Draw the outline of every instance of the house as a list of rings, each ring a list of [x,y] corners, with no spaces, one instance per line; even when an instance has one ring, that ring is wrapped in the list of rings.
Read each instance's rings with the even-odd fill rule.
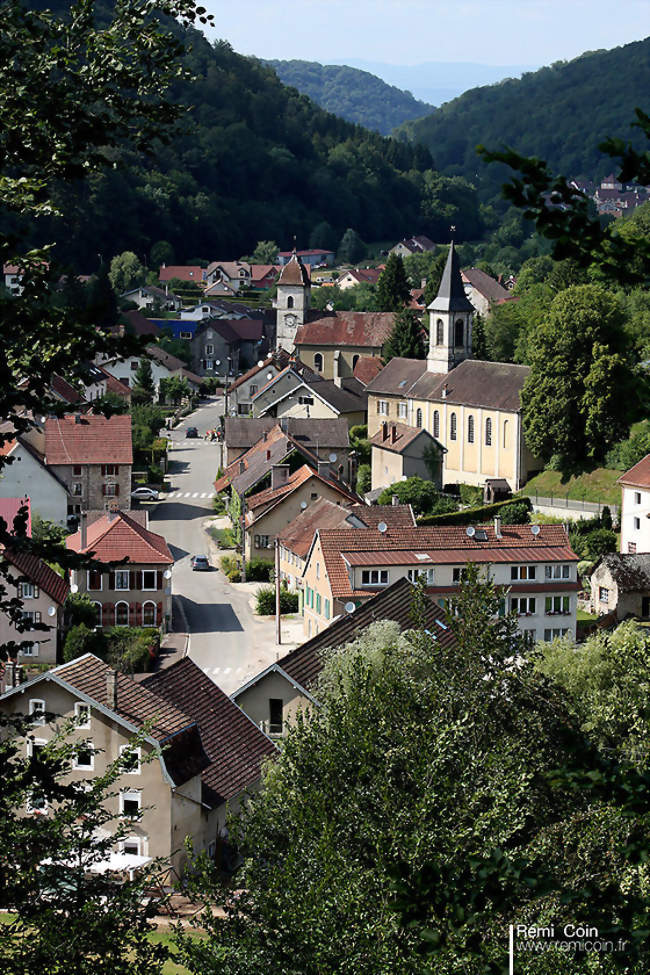
[[[195,284],[202,289],[205,287],[207,279],[207,271],[199,266],[185,266],[167,265],[163,264],[160,269],[159,274],[159,280],[163,285],[173,280],[178,280],[182,282]]]
[[[621,553],[632,554],[650,552],[650,453],[618,479],[622,491],[620,525],[621,523]]]
[[[2,553],[2,561],[9,564],[12,582],[5,578],[3,584],[7,590],[7,598],[18,597],[24,602],[21,614],[26,626],[25,631],[19,631],[6,614],[0,614],[0,642],[4,645],[14,643],[18,645],[15,653],[9,649],[9,656],[21,663],[56,664],[60,645],[64,619],[63,608],[70,590],[68,583],[46,563],[35,555],[25,551],[7,548]],[[31,630],[31,624],[42,624],[46,628]]]
[[[414,628],[413,605],[414,585],[403,578],[373,596],[353,612],[346,612],[333,621],[330,626],[272,664],[232,694],[232,699],[255,723],[272,737],[277,738],[284,736],[299,711],[307,711],[318,706],[318,681],[327,652],[338,650],[358,637],[374,622],[385,620],[395,621],[402,632]],[[456,644],[455,637],[445,621],[445,614],[431,596],[424,603],[421,624],[439,649],[452,650]]]
[[[395,504],[390,505],[339,504],[321,497],[309,505],[278,534],[280,545],[280,576],[291,591],[298,591],[300,598],[300,612],[303,613],[303,570],[316,530],[339,528],[362,528],[375,527],[382,522],[395,527],[415,527],[416,523],[411,506]]]
[[[70,511],[70,501],[67,483],[57,474],[46,466],[44,452],[44,437],[40,435],[40,449],[32,443],[29,434],[24,434],[4,442],[0,447],[0,456],[11,459],[10,463],[4,463],[0,480],[0,498],[4,499],[29,497],[32,514],[36,514],[65,528]]]
[[[372,491],[387,487],[409,477],[416,476],[432,482],[438,490],[442,490],[442,471],[445,448],[425,430],[412,427],[402,423],[385,421],[371,440],[371,487]]]
[[[383,362],[379,358],[372,356],[360,356],[354,367],[353,377],[365,387],[379,374],[383,368]]]
[[[513,300],[512,294],[495,279],[481,269],[472,267],[462,270],[461,275],[466,295],[477,313],[486,318],[489,314],[493,305],[508,300]]]
[[[123,385],[129,388],[133,388],[135,375],[143,358],[147,358],[151,364],[152,376],[157,396],[161,380],[169,378],[182,368],[186,367],[186,363],[161,349],[152,343],[146,347],[146,355],[133,355],[126,358],[113,357],[105,360],[100,363],[102,369],[111,375]]]
[[[416,235],[416,236],[405,238],[392,247],[388,253],[395,254],[403,258],[415,254],[430,252],[434,251],[436,246],[429,238],[423,235]]]
[[[23,746],[28,757],[74,719],[77,724],[65,732],[78,747],[68,775],[74,783],[100,778],[124,752],[130,753],[128,763],[104,803],[113,816],[106,828],[116,827],[119,819],[138,813],[128,834],[118,842],[116,851],[125,855],[135,866],[160,857],[181,877],[188,859],[184,844],[189,837],[194,855],[204,851],[211,859],[218,859],[219,847],[226,840],[225,821],[227,808],[236,812],[245,795],[259,784],[263,762],[277,753],[270,739],[187,657],[141,682],[113,670],[91,653],[45,672],[27,682],[8,687],[0,698],[4,715],[32,715],[32,726]],[[135,734],[143,736],[137,747],[131,745]],[[47,805],[41,805],[38,813],[47,817]],[[17,680],[12,667],[11,682]]]
[[[129,310],[121,314],[121,321],[125,324],[118,324],[117,331],[118,335],[131,334],[141,338],[149,335],[150,339],[155,339],[161,335],[161,328],[159,324],[143,315],[137,310]]]
[[[143,286],[126,291],[119,296],[122,300],[134,303],[140,311],[153,309],[156,306],[169,310],[180,310],[182,307],[182,300],[176,295],[164,289],[153,286]]]
[[[345,418],[350,426],[366,423],[367,399],[364,388],[354,377],[333,381],[324,379],[296,360],[291,360],[285,368],[266,383],[252,398],[253,416],[298,417],[326,419]]]
[[[258,559],[273,562],[275,558],[275,540],[282,530],[314,502],[320,499],[326,499],[338,505],[357,503],[358,497],[333,475],[329,461],[319,461],[316,468],[305,463],[291,474],[290,464],[275,464],[271,466],[271,487],[246,497],[244,522],[246,559]]]
[[[607,553],[598,559],[590,574],[591,612],[599,616],[612,614],[613,621],[621,621],[630,617],[646,620],[650,619],[650,553],[629,554],[625,553]]]
[[[260,292],[274,287],[281,270],[281,265],[266,264],[260,265],[254,263],[251,267],[251,275],[249,287]]]
[[[328,461],[333,464],[347,463],[350,448],[348,423],[343,419],[307,419],[290,417],[282,421],[285,430],[292,438],[306,448],[317,460]],[[225,432],[226,464],[230,464],[260,441],[278,422],[272,417],[250,418],[246,417],[228,417],[225,421]]]
[[[102,415],[89,414],[85,415],[76,414],[46,419],[44,427],[45,435],[45,465],[66,487],[68,494],[68,514],[77,514],[84,510],[105,508],[121,498],[121,504],[130,506],[131,470],[133,461],[131,423],[130,415],[115,415],[108,418]]]
[[[464,566],[469,562],[479,564],[483,577],[488,577],[503,591],[503,609],[517,613],[520,630],[535,640],[547,640],[566,635],[575,639],[578,583],[576,569],[578,558],[572,550],[565,527],[557,525],[502,526],[498,517],[491,526],[438,526],[395,529],[386,524],[370,529],[319,530],[315,536],[303,570],[305,632],[308,637],[320,632],[349,605],[358,606],[382,588],[403,577],[413,581],[423,576],[428,590],[443,606],[453,597],[461,580]]]
[[[367,283],[375,286],[385,266],[381,266],[376,268],[363,268],[349,269],[336,280],[336,285],[342,292],[356,286],[361,283]]]
[[[381,357],[383,346],[392,332],[395,317],[394,313],[374,312],[332,312],[319,314],[316,318],[310,318],[298,328],[295,337],[296,352],[302,361],[325,379],[353,377],[355,368],[361,357]]]
[[[472,359],[472,323],[474,308],[465,294],[457,255],[452,242],[437,296],[429,306],[429,345],[427,361],[395,358],[367,385],[369,437],[374,437],[383,422],[395,420],[428,432],[445,447],[443,483],[469,483],[484,487],[491,480],[505,480],[511,492],[518,490],[541,465],[528,449],[524,440],[521,391],[530,371],[529,367],[504,363],[485,362]]]
[[[311,268],[321,266],[333,266],[335,257],[335,252],[325,249],[312,249],[297,251],[295,250],[280,252],[278,256],[278,263],[283,266],[289,263],[295,254],[304,265]]]
[[[259,389],[288,365],[290,358],[289,352],[281,349],[262,359],[229,385],[227,392],[226,415],[235,416],[247,416],[252,415],[252,399]]]
[[[210,262],[206,271],[206,285],[208,289],[218,283],[225,285],[233,294],[243,288],[249,287],[251,279],[251,266],[248,262],[232,261]]]
[[[236,373],[263,358],[268,348],[264,330],[264,322],[260,319],[211,319],[198,325],[189,344],[194,372],[201,376],[220,376],[224,378],[231,372]]]
[[[153,533],[123,511],[109,511],[88,526],[82,514],[79,530],[66,539],[66,547],[72,551],[90,556],[106,568],[75,569],[71,571],[71,584],[75,592],[86,593],[97,608],[97,626],[155,626],[170,629],[172,606],[171,572],[174,560],[163,536]],[[127,559],[123,566],[113,564]]]
[[[3,265],[3,283],[6,290],[13,296],[20,296],[23,290],[21,285],[22,275],[21,268],[7,263]]]

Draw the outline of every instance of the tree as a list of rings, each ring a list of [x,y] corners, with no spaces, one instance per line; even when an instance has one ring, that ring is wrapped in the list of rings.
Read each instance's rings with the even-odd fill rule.
[[[337,241],[336,230],[326,221],[322,221],[315,226],[310,235],[309,240],[309,247],[312,249],[322,249],[336,251]]]
[[[153,244],[150,250],[150,260],[151,266],[156,269],[160,268],[163,264],[172,266],[175,262],[175,253],[173,247],[169,241],[164,240],[160,240]]]
[[[420,359],[425,358],[425,349],[422,331],[422,325],[416,313],[410,309],[402,309],[395,317],[393,329],[383,348],[383,357],[385,361],[398,357]]]
[[[93,412],[109,417],[113,415],[123,415],[129,412],[129,404],[126,398],[118,393],[109,390],[105,395],[93,401]]]
[[[584,546],[585,554],[586,558],[594,561],[602,555],[609,553],[616,552],[617,548],[617,535],[610,529],[604,527],[593,531],[586,536]]]
[[[187,380],[178,376],[171,376],[171,377],[160,380],[159,389],[159,398],[161,402],[167,402],[177,406],[181,403],[183,399],[190,399],[192,395],[192,390]]]
[[[635,388],[631,371],[618,351],[623,340],[620,308],[615,298],[597,285],[572,286],[557,295],[551,305],[549,315],[530,339],[531,371],[522,390],[526,443],[536,455],[546,460],[557,454],[565,471],[589,458],[599,459],[604,457],[609,447],[624,435],[636,405],[629,391]],[[626,396],[619,395],[624,388],[628,392]]]
[[[79,622],[72,626],[67,633],[63,649],[63,658],[66,663],[88,653],[94,654],[102,659],[105,655],[105,637],[102,630],[95,631],[94,626],[90,626],[83,622]],[[95,615],[95,626],[96,624],[96,613]]]
[[[363,495],[371,490],[371,465],[366,463],[361,463],[358,468],[357,473],[356,490],[358,494]]]
[[[142,357],[134,376],[134,381],[132,393],[132,403],[139,405],[153,402],[156,390],[155,383],[153,377],[151,362],[148,358]]]
[[[379,504],[390,504],[393,495],[397,496],[400,504],[410,504],[416,516],[428,514],[438,514],[458,508],[451,499],[440,494],[433,483],[416,476],[412,476],[403,481],[394,484],[384,489],[377,500]]]
[[[102,264],[100,268],[90,279],[87,286],[84,319],[89,326],[107,329],[111,328],[116,324],[118,317],[118,308],[117,299],[110,282],[106,267]]]
[[[385,268],[378,279],[376,295],[379,311],[396,311],[402,308],[409,299],[410,295],[410,290],[403,264],[402,257],[391,252],[388,257]]]
[[[252,264],[277,264],[278,260],[279,248],[278,244],[274,241],[270,240],[259,240],[252,255],[248,257],[242,257],[241,260]]]
[[[92,602],[86,593],[71,593],[68,597],[65,604],[65,609],[66,627],[73,627],[79,624],[83,624],[89,628],[94,628],[98,622],[98,612],[96,604]]]
[[[353,228],[348,228],[343,235],[339,243],[337,254],[337,261],[340,263],[354,264],[363,258],[366,252],[366,246],[357,232]]]
[[[108,276],[113,289],[117,294],[121,294],[141,283],[145,275],[145,270],[136,254],[131,251],[125,251],[112,259]]]

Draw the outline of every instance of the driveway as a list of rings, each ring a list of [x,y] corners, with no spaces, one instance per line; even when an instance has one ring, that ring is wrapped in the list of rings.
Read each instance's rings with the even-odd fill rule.
[[[256,617],[251,609],[252,587],[231,585],[215,564],[204,528],[212,514],[213,482],[221,461],[221,445],[201,439],[205,430],[217,427],[223,408],[223,399],[210,398],[172,432],[169,471],[170,491],[157,505],[150,508],[151,529],[165,536],[175,560],[173,580],[174,628],[190,633],[189,655],[228,695],[294,646],[296,642],[276,646],[274,621]],[[194,554],[210,555],[213,567],[211,572],[193,572],[189,561]],[[188,426],[197,426],[200,439],[187,439],[185,432]],[[294,623],[289,628],[293,640],[302,641],[298,626]]]

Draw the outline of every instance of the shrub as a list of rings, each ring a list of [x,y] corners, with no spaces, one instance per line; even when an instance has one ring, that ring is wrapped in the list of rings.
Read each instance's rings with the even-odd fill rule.
[[[378,500],[379,505],[390,504],[393,495],[397,496],[400,504],[411,504],[416,516],[455,511],[458,506],[449,497],[441,495],[434,484],[417,476],[413,476],[392,485],[380,493]]]
[[[500,515],[505,507],[513,504],[511,500],[507,500],[476,508],[465,509],[451,513],[437,514],[428,514],[418,518],[418,525],[436,525],[440,524],[471,525],[484,524],[489,521],[496,515]],[[517,500],[517,504],[525,505],[530,511],[532,507],[531,500],[525,496]]]
[[[602,555],[611,552],[615,552],[617,548],[617,539],[616,535],[613,531],[603,528],[599,528],[592,532],[586,537],[584,545],[585,554],[588,559],[596,560]]]
[[[225,514],[226,510],[226,503],[224,498],[222,494],[217,494],[213,499],[213,511],[217,514]]]
[[[107,643],[106,662],[116,669],[124,673],[144,672],[150,669],[152,662],[159,653],[160,649],[160,634],[157,628],[151,627],[111,627],[104,630]]]
[[[269,586],[258,589],[256,596],[256,612],[261,615],[273,615],[275,612],[275,602],[276,596],[274,587]],[[280,590],[280,610],[281,614],[298,612],[298,594],[290,592],[284,585]]]
[[[514,503],[505,505],[502,509],[500,513],[501,520],[504,525],[519,525],[528,523],[530,518],[529,507],[524,503],[519,501]]]
[[[95,631],[84,623],[78,623],[69,630],[65,640],[63,651],[63,658],[65,662],[73,660],[87,653],[92,653],[104,660],[106,653],[106,640],[102,630]]]
[[[230,582],[237,582],[241,581],[241,572],[238,558],[235,556],[223,556],[220,560],[220,567]]]
[[[273,582],[274,568],[273,563],[257,558],[246,563],[246,575],[247,581],[254,582]]]
[[[601,513],[600,520],[602,528],[612,531],[613,527],[613,522],[610,508],[608,506],[604,506]]]
[[[156,465],[148,465],[147,477],[149,483],[159,485],[163,484],[165,475],[164,474],[163,469]]]
[[[480,505],[483,500],[483,492],[481,488],[476,486],[463,483],[458,484],[458,489],[462,503],[471,507],[476,507]]]
[[[233,532],[231,528],[221,528],[209,527],[208,532],[212,538],[221,549],[231,550],[236,548],[236,541]]]
[[[371,490],[371,466],[368,464],[361,464],[358,468],[356,486],[356,490],[358,494],[362,495]]]
[[[95,605],[86,594],[77,593],[68,595],[65,605],[65,610],[66,624],[71,628],[83,624],[89,628],[97,626],[97,609]]]

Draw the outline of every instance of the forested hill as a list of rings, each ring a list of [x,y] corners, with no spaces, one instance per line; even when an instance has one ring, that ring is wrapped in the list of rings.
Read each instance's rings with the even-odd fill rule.
[[[431,106],[414,98],[411,93],[390,85],[369,72],[347,66],[329,65],[300,60],[276,60],[265,62],[273,68],[282,82],[296,88],[326,110],[347,120],[386,135],[403,122],[424,116],[433,110]]]
[[[607,51],[588,52],[569,62],[561,62],[501,83],[468,91],[423,119],[405,124],[401,129],[431,148],[438,169],[449,175],[461,175],[475,182],[483,201],[498,197],[500,186],[508,171],[497,165],[486,166],[476,157],[475,148],[479,143],[494,149],[505,144],[523,153],[546,159],[555,172],[568,176],[601,177],[612,169],[612,163],[598,151],[598,144],[609,135],[633,140],[642,148],[645,140],[638,130],[630,129],[636,106],[650,111],[650,38]]]

